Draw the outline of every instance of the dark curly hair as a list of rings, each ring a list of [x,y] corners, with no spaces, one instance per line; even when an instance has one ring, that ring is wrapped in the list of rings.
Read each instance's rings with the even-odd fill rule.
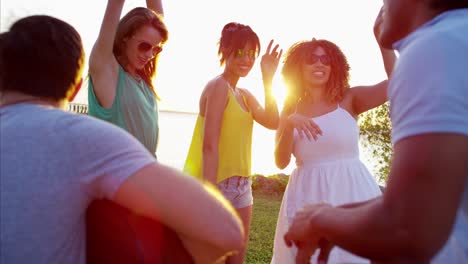
[[[251,43],[255,45],[257,56],[260,52],[260,42],[257,34],[253,31],[251,27],[246,25],[234,22],[231,22],[226,24],[223,28],[222,32],[221,37],[218,44],[219,44],[218,54],[220,58],[220,65],[223,66],[226,60],[235,50],[243,48],[247,43]]]
[[[350,67],[345,56],[339,47],[335,44],[327,40],[320,39],[320,40],[314,39],[310,41],[303,41],[297,42],[290,47],[286,53],[283,67],[281,73],[287,89],[287,96],[284,104],[284,108],[294,107],[305,94],[302,72],[301,69],[309,55],[318,47],[323,48],[326,53],[331,59],[331,72],[330,77],[326,85],[327,89],[326,93],[327,97],[330,102],[337,102],[341,101],[346,90],[350,87],[349,82],[349,75]]]
[[[142,7],[137,7],[128,12],[119,22],[114,42],[113,52],[120,65],[125,66],[127,63],[127,59],[124,54],[125,48],[125,39],[132,37],[135,32],[145,25],[149,25],[156,29],[160,34],[162,38],[162,45],[168,40],[169,35],[167,27],[163,21],[163,17],[150,9]],[[137,74],[150,86],[157,99],[159,99],[154,87],[152,81],[156,73],[157,64],[159,53],[147,63],[142,70],[137,70]]]

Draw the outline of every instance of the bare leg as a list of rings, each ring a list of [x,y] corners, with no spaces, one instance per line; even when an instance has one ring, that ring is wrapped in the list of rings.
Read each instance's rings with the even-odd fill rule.
[[[249,235],[251,219],[252,209],[252,205],[245,207],[236,209],[238,214],[242,221],[244,226],[245,236],[245,245],[242,251],[235,255],[229,258],[226,262],[228,264],[243,264],[245,255],[246,254],[247,244],[249,240]]]

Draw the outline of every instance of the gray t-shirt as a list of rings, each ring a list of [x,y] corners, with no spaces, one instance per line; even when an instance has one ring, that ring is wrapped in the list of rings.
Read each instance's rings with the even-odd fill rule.
[[[85,214],[87,207],[94,198],[112,198],[121,184],[130,176],[143,167],[155,161],[149,152],[133,137],[123,130],[111,124],[91,117],[70,113],[50,107],[30,104],[17,104],[0,108],[0,210],[0,224],[1,228],[0,243],[0,263],[68,263],[85,263]]]

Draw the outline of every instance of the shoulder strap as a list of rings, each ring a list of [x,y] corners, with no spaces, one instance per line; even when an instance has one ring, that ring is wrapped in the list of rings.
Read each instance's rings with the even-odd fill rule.
[[[245,106],[246,106],[248,112],[251,112],[250,109],[249,105],[245,97],[245,92],[240,88],[236,88],[239,89],[241,95]]]

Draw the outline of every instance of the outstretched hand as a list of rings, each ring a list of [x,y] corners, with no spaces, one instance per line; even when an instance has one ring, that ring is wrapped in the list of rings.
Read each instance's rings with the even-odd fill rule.
[[[272,51],[271,48],[273,44],[273,40],[271,40],[264,55],[262,56],[261,61],[261,66],[262,76],[264,81],[271,81],[276,71],[283,51],[281,48],[279,52],[278,51],[279,46],[280,45],[276,44]]]

